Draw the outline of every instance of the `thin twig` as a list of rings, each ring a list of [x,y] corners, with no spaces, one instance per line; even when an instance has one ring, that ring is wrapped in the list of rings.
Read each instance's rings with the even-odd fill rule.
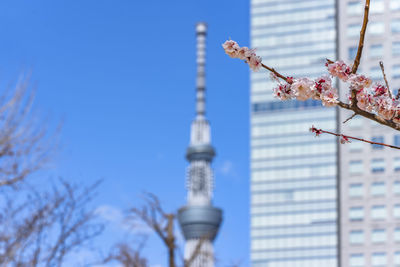
[[[388,83],[385,72],[384,71],[384,66],[382,61],[379,62],[379,63],[382,73],[384,79],[389,95],[392,100],[393,98],[393,96]]]
[[[278,72],[273,68],[269,67],[262,63],[261,62],[262,67],[263,67],[273,73],[278,77],[282,79],[290,84],[293,82],[289,81],[288,81],[287,77],[284,76]]]
[[[316,134],[316,136],[318,136],[322,133],[324,133],[340,137],[344,138],[344,140],[348,141],[348,139],[351,139],[360,141],[365,142],[371,144],[384,146],[396,149],[400,149],[400,147],[387,144],[383,143],[375,142],[360,138],[350,136],[336,133],[315,128],[313,125],[311,129],[310,127],[310,131]]]
[[[344,121],[343,120],[343,124],[347,122],[353,118],[358,114],[356,113],[355,113],[352,115]]]
[[[370,0],[366,0],[364,9],[364,13],[363,24],[360,32],[360,36],[358,48],[357,52],[352,69],[352,73],[354,74],[357,72],[358,66],[359,66],[363,48],[364,44],[365,34],[367,28],[369,12]]]

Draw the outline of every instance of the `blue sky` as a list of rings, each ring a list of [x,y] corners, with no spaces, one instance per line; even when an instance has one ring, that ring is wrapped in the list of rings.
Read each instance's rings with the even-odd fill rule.
[[[48,124],[53,125],[63,121],[60,149],[49,168],[50,175],[85,184],[89,184],[100,178],[104,179],[94,205],[108,209],[109,229],[96,245],[104,246],[135,237],[117,222],[121,212],[132,206],[139,205],[141,192],[148,191],[158,195],[167,210],[174,211],[185,203],[185,169],[187,165],[184,154],[189,141],[190,123],[194,117],[195,81],[195,24],[199,21],[206,21],[209,27],[207,43],[207,116],[211,122],[213,143],[218,151],[214,166],[216,176],[215,205],[224,208],[224,221],[215,245],[220,267],[235,261],[241,261],[243,266],[248,266],[249,248],[249,112],[248,68],[244,63],[227,58],[220,45],[230,37],[242,44],[248,44],[249,13],[247,1],[183,1],[87,0],[81,1],[15,0],[0,2],[0,80],[2,84],[15,80],[21,72],[32,70],[32,82],[37,88],[36,110]],[[151,235],[144,251],[153,265],[165,266],[165,251],[156,237]]]

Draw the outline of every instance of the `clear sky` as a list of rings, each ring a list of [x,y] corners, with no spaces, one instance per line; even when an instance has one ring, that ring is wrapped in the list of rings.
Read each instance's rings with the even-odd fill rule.
[[[211,123],[213,143],[217,151],[214,167],[216,180],[214,204],[224,209],[224,221],[215,245],[219,266],[226,266],[231,262],[239,262],[248,267],[249,251],[249,112],[248,67],[239,61],[230,59],[223,52],[220,44],[230,37],[245,45],[249,42],[249,1],[208,0],[200,1],[82,0],[54,1],[46,0],[0,1],[0,80],[2,84],[15,80],[22,71],[32,70],[32,83],[37,86],[36,111],[52,125],[63,121],[60,150],[49,168],[50,174],[88,185],[100,178],[104,179],[94,204],[106,213],[109,229],[96,245],[105,247],[122,239],[129,240],[134,238],[119,221],[122,212],[131,206],[140,205],[140,192],[149,191],[159,196],[167,211],[174,211],[186,203],[185,170],[188,165],[184,157],[189,140],[190,123],[194,117],[195,83],[195,24],[199,21],[206,21],[209,27],[207,43],[207,116]],[[165,251],[155,236],[151,235],[144,251],[153,266],[166,266]]]

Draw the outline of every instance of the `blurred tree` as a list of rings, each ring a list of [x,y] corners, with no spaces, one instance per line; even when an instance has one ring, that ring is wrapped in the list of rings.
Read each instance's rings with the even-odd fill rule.
[[[34,96],[33,90],[29,89],[29,79],[21,79],[14,89],[7,90],[0,98],[0,266],[63,266],[69,254],[84,245],[94,237],[101,233],[103,227],[94,221],[94,211],[88,209],[88,204],[94,195],[98,183],[86,188],[81,188],[61,179],[52,182],[39,176],[36,172],[41,169],[50,158],[52,144],[55,138],[49,134],[40,122],[33,117],[32,107]]]

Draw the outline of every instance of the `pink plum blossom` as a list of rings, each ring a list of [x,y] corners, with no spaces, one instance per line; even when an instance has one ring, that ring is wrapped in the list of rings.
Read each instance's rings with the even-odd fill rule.
[[[273,89],[275,97],[280,99],[281,100],[288,100],[294,97],[293,92],[291,89],[291,85],[286,83],[285,84],[279,83],[278,86]]]
[[[227,54],[231,57],[234,58],[238,58],[244,60],[249,66],[253,71],[257,71],[261,68],[262,64],[262,58],[255,53],[255,49],[250,49],[246,47],[240,47],[237,42],[236,42],[232,40],[227,40],[222,46]]]
[[[377,84],[371,89],[374,91],[374,95],[375,97],[384,96],[389,96],[388,90],[387,87],[384,86],[379,84]]]
[[[351,74],[349,78],[349,82],[350,82],[352,87],[356,89],[369,88],[372,84],[372,80],[364,75],[360,74]]]
[[[258,71],[261,67],[262,66],[261,63],[262,60],[260,56],[254,55],[249,58],[247,62],[248,62],[250,68],[254,71]]]
[[[332,87],[328,90],[323,91],[320,97],[321,100],[323,105],[327,107],[329,107],[336,106],[338,102],[338,93],[336,88],[332,88]]]
[[[306,100],[312,97],[313,93],[312,88],[314,84],[312,80],[305,78],[294,79],[290,77],[287,79],[292,82],[291,87],[292,91],[293,89],[293,94],[295,95],[297,100],[305,101]]]
[[[246,60],[247,58],[248,53],[249,49],[248,47],[242,47],[238,49],[237,53],[237,57],[242,60]]]
[[[396,109],[393,105],[393,103],[391,99],[387,98],[385,99],[379,99],[377,102],[377,111],[379,116],[387,120],[388,120],[392,119],[395,114],[396,110]]]
[[[326,64],[328,68],[329,73],[334,77],[338,77],[339,79],[343,81],[347,81],[349,79],[351,72],[351,68],[344,63],[344,61],[340,60],[330,64],[328,63]]]
[[[232,58],[236,58],[238,55],[238,51],[240,47],[239,46],[235,41],[231,40],[228,40],[223,44],[222,45],[226,53],[227,54]]]

